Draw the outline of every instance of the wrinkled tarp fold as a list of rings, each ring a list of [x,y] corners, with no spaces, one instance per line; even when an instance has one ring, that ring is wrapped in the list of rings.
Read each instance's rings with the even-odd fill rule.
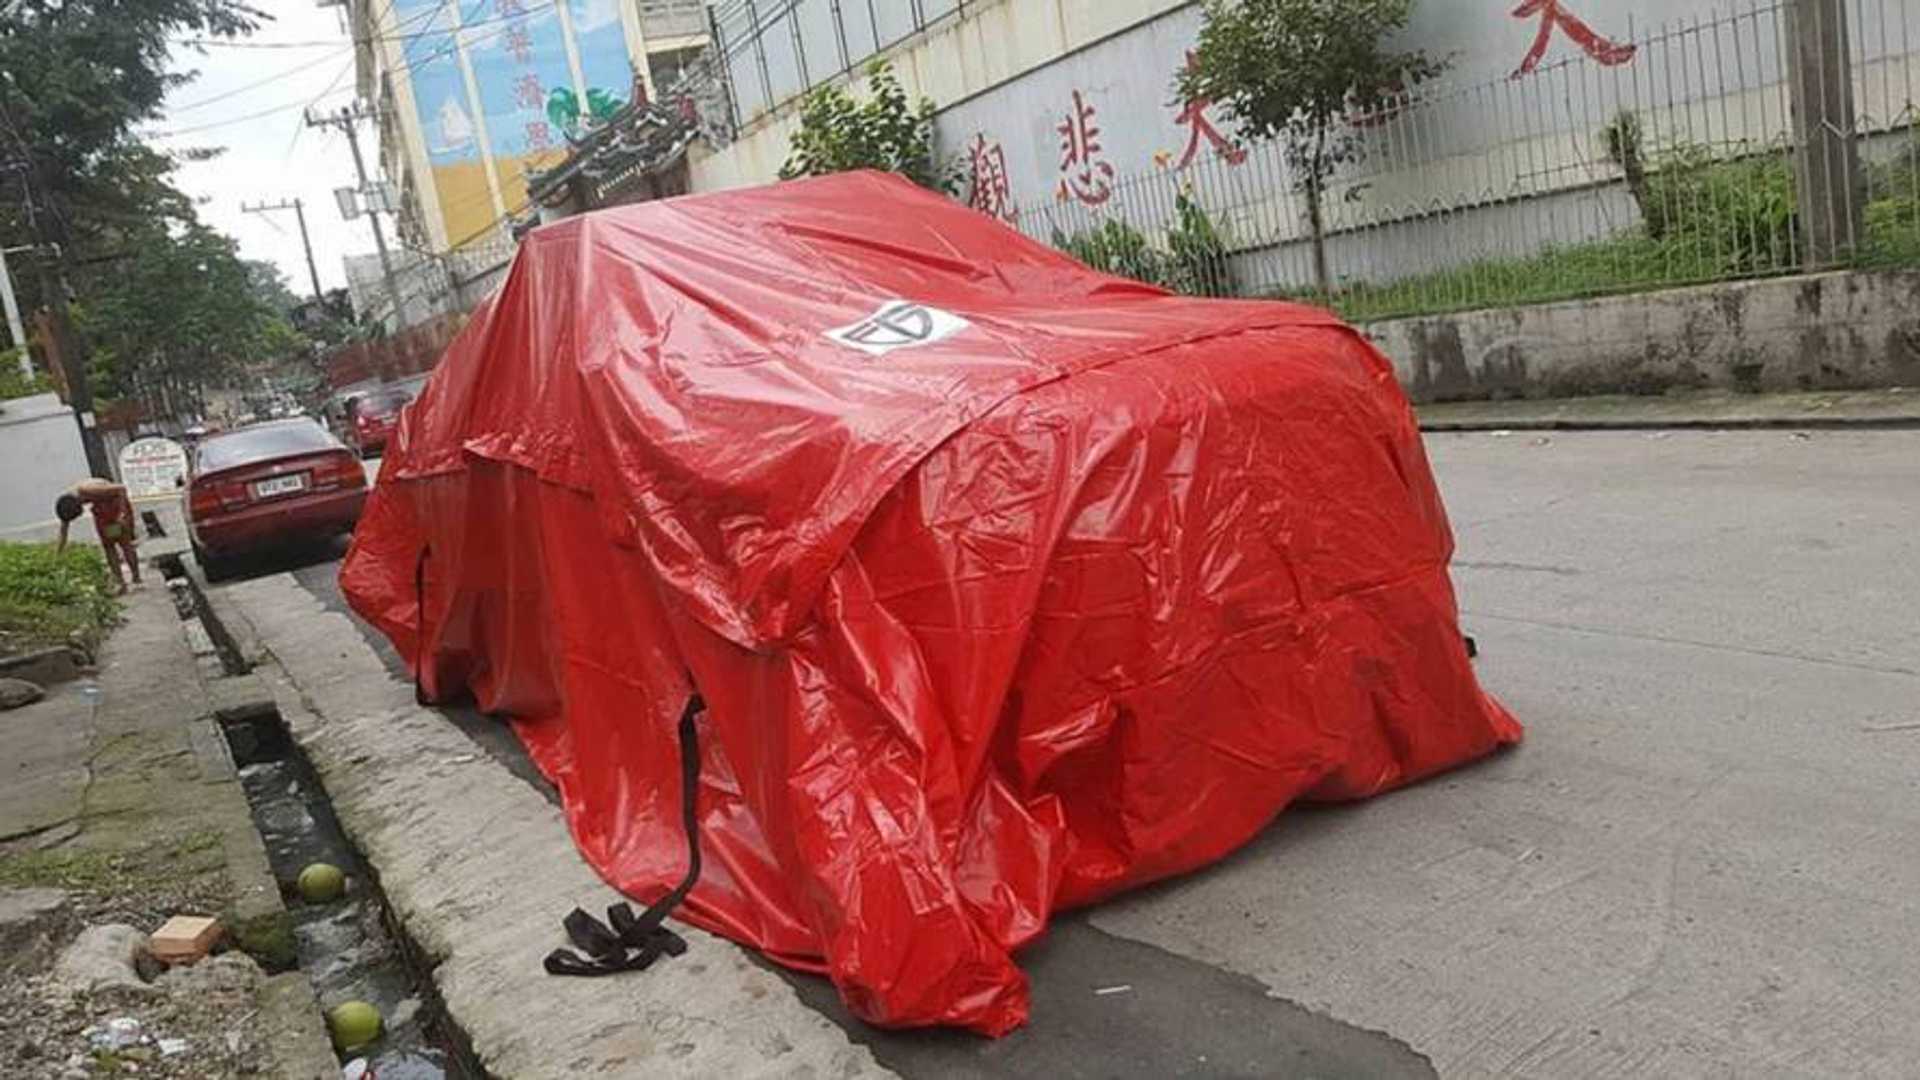
[[[499,293],[474,314],[402,421],[340,576],[352,606],[392,638],[436,696],[470,688],[483,708],[506,714],[562,798],[580,851],[617,888],[643,901],[662,896],[685,870],[674,727],[689,692],[705,695],[698,802],[706,864],[683,917],[834,981],[853,1011],[875,1023],[1009,1031],[1027,1018],[1026,984],[1012,957],[1057,911],[1220,859],[1297,799],[1356,799],[1411,782],[1518,740],[1521,729],[1477,684],[1464,652],[1447,566],[1453,543],[1410,410],[1383,357],[1326,312],[1288,304],[1190,299],[1098,274],[964,207],[886,175],[859,173],[603,211],[538,228],[524,242]],[[827,337],[906,301],[964,324],[949,335],[875,354]],[[430,549],[421,602],[413,578],[422,549]]]

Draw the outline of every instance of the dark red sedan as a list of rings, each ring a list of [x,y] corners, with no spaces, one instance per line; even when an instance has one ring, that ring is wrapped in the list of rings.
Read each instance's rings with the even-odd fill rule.
[[[225,576],[235,555],[266,548],[329,538],[352,530],[360,515],[367,494],[364,467],[355,453],[310,419],[298,418],[257,424],[207,438],[196,447],[186,488],[186,517],[194,553],[209,581]]]
[[[348,398],[345,408],[345,437],[362,458],[382,453],[392,434],[402,408],[411,400],[411,395],[403,388],[395,386],[375,389]]]

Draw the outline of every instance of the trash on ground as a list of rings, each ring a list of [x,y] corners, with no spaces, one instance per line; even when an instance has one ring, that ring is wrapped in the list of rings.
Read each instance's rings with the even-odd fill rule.
[[[190,1047],[188,1041],[183,1038],[158,1038],[155,1043],[162,1056],[177,1056],[186,1053]]]
[[[95,1049],[115,1051],[139,1044],[142,1040],[144,1033],[142,1022],[134,1017],[115,1017],[107,1021],[104,1025],[90,1029],[88,1033],[89,1041]]]
[[[1129,992],[1133,989],[1130,983],[1097,988],[1094,990],[1095,996],[1105,996]]]

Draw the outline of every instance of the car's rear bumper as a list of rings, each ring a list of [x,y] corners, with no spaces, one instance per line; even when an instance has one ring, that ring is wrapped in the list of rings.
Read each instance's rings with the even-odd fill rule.
[[[351,529],[360,516],[367,494],[365,487],[334,492],[314,493],[252,507],[206,520],[196,520],[193,525],[194,538],[203,549],[214,554],[228,554],[277,545],[326,538]]]

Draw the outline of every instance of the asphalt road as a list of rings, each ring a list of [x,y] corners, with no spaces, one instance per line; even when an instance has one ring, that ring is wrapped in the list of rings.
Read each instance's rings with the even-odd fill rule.
[[[1000,1043],[941,1033],[875,1033],[845,1019],[824,982],[797,977],[808,1002],[842,1019],[884,1064],[919,1075],[1445,1075],[1911,1075],[1920,1050],[1920,566],[1920,432],[1436,434],[1427,442],[1459,536],[1456,572],[1467,630],[1480,641],[1482,677],[1530,729],[1522,748],[1417,787],[1354,807],[1292,811],[1226,864],[1074,915],[1025,960],[1035,979],[1034,1025]],[[279,565],[322,599],[339,603],[328,551],[303,565]],[[518,751],[484,716],[455,718],[501,757]],[[1130,991],[1094,996],[1092,986],[1130,985]]]

